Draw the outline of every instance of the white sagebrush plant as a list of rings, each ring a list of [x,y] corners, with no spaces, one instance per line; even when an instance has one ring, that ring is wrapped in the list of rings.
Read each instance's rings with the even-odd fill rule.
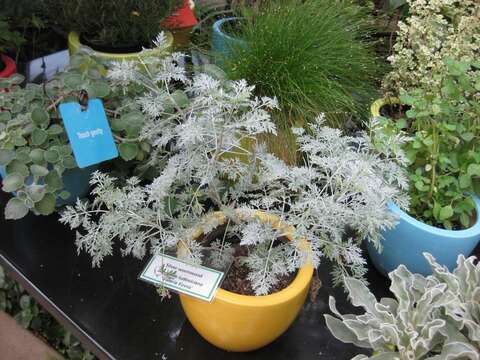
[[[149,84],[150,92],[135,99],[148,119],[140,136],[154,146],[151,165],[158,167],[161,175],[145,186],[136,178],[129,179],[125,186],[117,186],[114,177],[96,172],[91,179],[93,199],[92,203],[79,201],[75,207],[67,207],[60,220],[77,230],[77,248],[91,254],[94,266],[99,266],[104,257],[112,254],[115,241],[119,241],[123,254],[141,258],[148,253],[156,254],[174,251],[181,244],[179,256],[196,263],[220,264],[233,253],[231,240],[235,238],[249,250],[242,262],[250,271],[248,277],[256,295],[266,295],[283,275],[293,272],[309,260],[316,266],[323,255],[337,263],[335,279],[340,280],[346,273],[362,278],[365,263],[358,245],[366,237],[379,246],[379,230],[395,225],[395,220],[386,210],[386,203],[392,199],[403,205],[404,174],[395,160],[373,152],[366,137],[355,138],[342,136],[340,132],[323,126],[320,119],[309,136],[298,131],[300,145],[305,157],[305,166],[288,166],[257,143],[256,135],[277,132],[268,112],[278,107],[275,99],[252,97],[252,88],[243,81],[227,81],[199,73],[190,80],[178,63],[181,55],[174,54],[167,58],[142,64],[149,70],[148,77],[134,65],[117,64],[110,72],[110,77],[118,79],[118,85]],[[255,215],[258,210],[277,216],[285,223],[296,228],[292,242],[282,240],[288,229],[287,225],[277,229],[267,222],[263,222]],[[194,237],[198,228],[207,236],[221,225],[225,226],[224,235],[210,244]],[[214,213],[219,210],[226,214],[226,224]],[[217,250],[207,259],[205,248]]]
[[[425,277],[418,274],[412,274],[403,264],[390,273],[391,284],[390,289],[396,298],[382,298],[379,302],[365,285],[353,278],[346,278],[346,285],[353,305],[362,307],[366,312],[360,315],[349,314],[343,315],[337,310],[334,297],[330,297],[329,306],[335,316],[325,315],[326,323],[333,335],[341,341],[374,350],[372,356],[358,355],[353,360],[371,359],[376,360],[480,360],[480,265],[474,256],[466,259],[462,254],[457,258],[457,266],[452,273],[445,267],[438,264],[430,254],[423,253],[432,268],[432,275]]]

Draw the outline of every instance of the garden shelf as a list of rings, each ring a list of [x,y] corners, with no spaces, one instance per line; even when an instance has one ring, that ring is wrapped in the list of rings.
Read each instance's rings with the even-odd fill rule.
[[[352,310],[342,289],[333,289],[330,284],[329,270],[326,264],[320,268],[320,277],[323,284],[314,302],[308,300],[296,321],[285,334],[268,346],[250,353],[230,353],[217,349],[201,338],[186,319],[175,293],[170,300],[162,301],[152,286],[137,279],[147,259],[142,261],[116,256],[107,258],[100,269],[91,267],[90,258],[84,254],[77,255],[74,243],[75,234],[57,221],[58,215],[43,217],[30,215],[19,221],[6,221],[1,214],[0,219],[1,238],[0,245],[0,264],[48,311],[63,325],[82,341],[83,345],[101,359],[135,360],[166,359],[170,360],[183,359],[195,360],[240,359],[287,359],[304,360],[315,359],[336,360],[349,359],[361,350],[344,344],[333,337],[325,326],[323,314],[328,312],[328,295],[334,295],[337,299],[339,310],[343,312]],[[387,295],[388,280],[370,267],[368,277],[373,290],[378,297]],[[0,196],[0,210],[2,215],[8,196],[2,192]],[[474,253],[480,254],[480,247]]]

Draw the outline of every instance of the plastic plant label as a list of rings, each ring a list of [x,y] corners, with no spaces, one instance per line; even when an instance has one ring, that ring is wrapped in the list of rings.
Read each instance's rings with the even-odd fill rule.
[[[211,302],[214,297],[223,277],[224,273],[214,269],[198,265],[191,264],[174,257],[167,255],[155,255],[149,262],[140,275],[140,279],[157,285],[162,285],[171,290],[203,300]]]
[[[59,106],[60,111],[71,146],[77,163],[80,168],[84,168],[108,160],[118,157],[118,151],[106,116],[102,101],[98,99],[88,100],[88,104],[84,110],[77,102],[64,103]]]

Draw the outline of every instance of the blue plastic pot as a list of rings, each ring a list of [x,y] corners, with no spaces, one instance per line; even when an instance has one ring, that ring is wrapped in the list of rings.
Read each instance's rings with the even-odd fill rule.
[[[245,47],[247,46],[247,42],[243,40],[233,37],[224,32],[222,28],[227,24],[233,22],[239,21],[242,18],[234,17],[220,19],[213,24],[212,45],[212,50],[220,57],[219,61],[221,62],[221,57],[228,57],[231,53],[231,48],[239,45]]]
[[[383,232],[384,239],[382,242],[383,250],[380,254],[369,241],[367,247],[370,258],[374,265],[382,274],[386,275],[401,264],[405,265],[411,272],[426,275],[431,275],[431,268],[423,256],[423,252],[430,252],[439,263],[446,266],[451,270],[455,268],[458,255],[462,254],[466,256],[470,255],[480,240],[480,198],[473,194],[473,199],[476,205],[477,220],[473,226],[464,230],[447,230],[431,226],[421,222],[410,216],[393,203],[388,204],[389,210],[399,217],[399,222],[395,228]]]
[[[84,197],[88,194],[89,188],[89,182],[91,174],[100,167],[97,165],[93,165],[87,168],[79,169],[81,168],[68,169],[63,173],[62,177],[64,184],[64,189],[70,193],[70,197],[66,199],[57,198],[56,202],[56,206],[60,206],[64,205],[73,204],[78,200],[76,199]],[[3,179],[6,175],[5,167],[0,165],[0,177]]]

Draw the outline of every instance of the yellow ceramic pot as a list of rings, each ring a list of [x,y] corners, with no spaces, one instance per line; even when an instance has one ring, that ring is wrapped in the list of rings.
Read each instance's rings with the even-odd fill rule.
[[[77,53],[79,49],[83,47],[88,48],[92,55],[92,56],[100,58],[106,60],[113,60],[117,61],[128,60],[137,60],[142,57],[149,56],[159,56],[164,55],[166,51],[170,51],[173,46],[173,35],[169,32],[164,32],[167,40],[167,48],[155,49],[155,48],[150,51],[146,52],[120,53],[112,53],[97,51],[92,49],[85,45],[80,42],[80,38],[78,33],[74,32],[70,32],[68,36],[68,46],[70,55]]]
[[[242,352],[258,349],[272,342],[288,329],[297,316],[305,301],[313,273],[313,267],[308,264],[299,269],[296,277],[288,287],[278,292],[264,296],[248,296],[236,294],[219,288],[214,299],[209,303],[184,295],[180,295],[181,304],[191,324],[204,338],[212,344],[227,351]],[[286,227],[277,217],[258,212],[254,215],[264,221],[269,221],[275,228]],[[293,227],[287,227],[286,238],[292,239]],[[224,220],[226,219],[222,213],[217,213]],[[198,236],[203,232],[200,228]]]
[[[398,98],[394,97],[389,97],[387,98],[383,98],[379,99],[372,103],[371,108],[370,107],[372,117],[376,117],[380,116],[380,110],[383,106],[387,105],[391,105],[400,104],[400,100]]]

